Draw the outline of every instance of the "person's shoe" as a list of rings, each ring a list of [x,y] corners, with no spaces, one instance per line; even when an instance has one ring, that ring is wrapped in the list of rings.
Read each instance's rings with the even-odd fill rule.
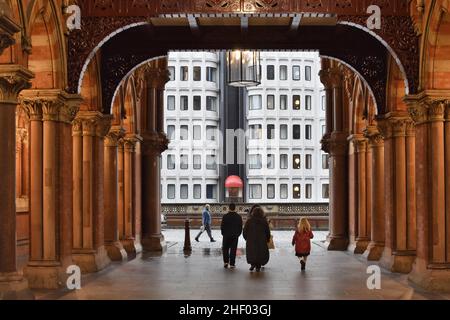
[[[211,239],[211,243],[213,243],[217,241],[215,239]]]
[[[306,270],[306,263],[303,261],[299,262],[301,263],[301,270],[304,271]]]
[[[224,266],[225,269],[228,269],[229,265],[228,263],[225,263]]]
[[[255,269],[255,266],[252,265],[250,269],[249,269],[252,273]]]
[[[230,268],[231,269],[236,269],[236,266],[235,265],[231,265]]]
[[[256,270],[257,273],[261,272],[261,268],[259,267],[257,267]]]

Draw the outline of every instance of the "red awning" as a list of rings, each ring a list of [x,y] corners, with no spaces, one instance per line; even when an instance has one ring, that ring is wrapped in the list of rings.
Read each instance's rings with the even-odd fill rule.
[[[227,178],[225,182],[225,187],[228,188],[243,188],[243,182],[241,178],[237,176],[231,176]]]

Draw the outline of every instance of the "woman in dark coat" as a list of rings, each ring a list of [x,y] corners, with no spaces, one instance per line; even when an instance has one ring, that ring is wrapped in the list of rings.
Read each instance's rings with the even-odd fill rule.
[[[246,241],[246,251],[247,261],[251,266],[250,271],[255,271],[260,272],[262,266],[266,265],[269,261],[270,255],[268,247],[268,243],[271,235],[269,225],[262,208],[256,207],[252,212],[252,216],[247,222],[244,229],[243,236]]]

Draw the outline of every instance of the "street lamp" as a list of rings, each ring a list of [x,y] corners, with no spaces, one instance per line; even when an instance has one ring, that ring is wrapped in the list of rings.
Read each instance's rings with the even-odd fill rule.
[[[261,71],[260,54],[258,51],[244,50],[232,50],[227,52],[228,74],[228,85],[235,87],[252,87],[257,86],[261,84]]]

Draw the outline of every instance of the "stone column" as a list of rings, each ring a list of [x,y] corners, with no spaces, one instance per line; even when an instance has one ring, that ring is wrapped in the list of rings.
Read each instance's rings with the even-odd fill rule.
[[[332,76],[330,71],[326,65],[323,65],[323,67],[319,74],[321,81],[325,87],[326,99],[326,132],[323,138],[323,142],[330,139],[333,128],[333,95],[332,80]],[[329,153],[328,151],[325,152]]]
[[[16,148],[15,143],[16,139],[15,124],[16,109],[18,102],[18,94],[22,90],[30,87],[30,79],[34,76],[31,72],[18,65],[0,65],[0,140],[3,144],[2,149],[3,151],[0,160],[0,175],[2,179],[0,186],[0,294],[0,300],[5,299],[14,299],[31,298],[32,296],[28,290],[28,284],[21,274],[18,273],[16,261],[16,206],[15,183],[15,160]],[[0,52],[7,47],[5,45],[0,45]]]
[[[387,114],[382,121],[383,134],[386,138],[386,150],[385,155],[387,163],[386,166],[386,187],[385,191],[386,199],[386,239],[385,248],[381,262],[381,264],[393,272],[410,273],[416,255],[415,248],[410,245],[415,242],[407,240],[415,230],[409,230],[411,220],[415,221],[415,212],[408,212],[408,198],[414,197],[409,193],[413,191],[406,187],[409,179],[407,168],[410,164],[408,163],[406,139],[407,135],[407,127],[411,125],[411,120],[407,114],[402,112]]]
[[[144,196],[142,200],[143,205],[142,214],[142,246],[145,251],[163,251],[166,245],[161,230],[161,216],[160,177],[160,159],[161,153],[167,149],[168,145],[168,141],[165,135],[157,134],[152,136],[148,135],[143,136],[142,164],[144,164],[142,168],[142,183]]]
[[[105,228],[105,245],[109,258],[114,261],[122,261],[127,260],[127,254],[119,238],[119,233],[118,198],[119,194],[118,189],[118,141],[123,133],[112,129],[106,137],[105,141],[104,176],[104,194]]]
[[[125,240],[125,232],[124,228],[125,224],[124,201],[124,140],[122,137],[118,142],[118,193],[119,191],[118,200],[118,220],[119,238],[123,245],[123,240]],[[133,252],[127,252],[129,254]],[[126,247],[124,246],[124,247],[126,251]]]
[[[123,230],[124,230],[122,243],[127,251],[132,254],[135,255],[142,251],[142,246],[140,242],[140,235],[136,233],[136,221],[141,219],[138,216],[138,209],[139,203],[136,203],[136,181],[137,177],[136,172],[136,147],[139,140],[137,136],[133,135],[129,135],[124,138],[123,177],[124,194],[123,198],[124,204],[124,220]]]
[[[385,244],[385,231],[384,180],[384,138],[376,127],[370,127],[365,131],[365,135],[369,140],[369,147],[372,151],[372,185],[371,190],[372,194],[371,209],[371,241],[364,255],[369,261],[377,261],[381,259]]]
[[[410,116],[414,119],[416,127],[416,189],[417,233],[417,258],[409,277],[412,281],[429,290],[450,291],[450,282],[449,227],[449,180],[450,166],[448,140],[450,135],[447,123],[450,119],[450,104],[445,92],[441,94],[438,90],[430,92],[423,92],[416,96],[409,96],[404,99],[409,107]]]
[[[30,120],[30,136],[31,140],[30,153],[31,173],[30,178],[31,182],[30,207],[31,217],[30,240],[30,260],[25,270],[30,287],[44,289],[55,289],[65,285],[67,276],[66,267],[72,264],[70,243],[72,239],[72,181],[71,174],[72,170],[71,123],[78,109],[81,100],[80,96],[70,95],[60,90],[27,90],[21,93],[22,107],[26,109]]]
[[[79,266],[84,273],[100,271],[110,263],[104,243],[104,139],[110,128],[111,118],[95,111],[80,111],[75,119],[73,131],[74,135],[74,161],[79,161],[74,166],[74,234],[73,257],[74,262]]]
[[[351,243],[350,250],[357,254],[363,254],[367,248],[370,241],[367,204],[367,169],[366,171],[367,163],[367,140],[361,135],[355,135],[350,138],[350,141],[354,144],[354,148],[356,157],[356,189],[357,193],[356,195],[355,226],[355,231],[354,239],[351,239]]]
[[[160,59],[148,64],[143,70],[145,75],[146,89],[146,96],[143,103],[143,115],[142,136],[142,165],[140,169],[142,170],[142,192],[145,196],[142,197],[142,246],[145,251],[163,251],[165,248],[165,242],[161,230],[160,165],[160,155],[168,148],[168,140],[164,134],[162,125],[164,118],[164,88],[169,78],[167,68],[167,59]]]
[[[349,241],[348,236],[348,143],[347,139],[348,135],[344,131],[344,125],[342,112],[343,106],[343,78],[342,73],[337,67],[329,70],[328,79],[333,91],[333,95],[332,104],[328,107],[332,106],[333,122],[328,124],[333,126],[332,132],[329,139],[324,139],[323,144],[323,149],[330,154],[330,234],[328,237],[328,250],[347,250]]]

